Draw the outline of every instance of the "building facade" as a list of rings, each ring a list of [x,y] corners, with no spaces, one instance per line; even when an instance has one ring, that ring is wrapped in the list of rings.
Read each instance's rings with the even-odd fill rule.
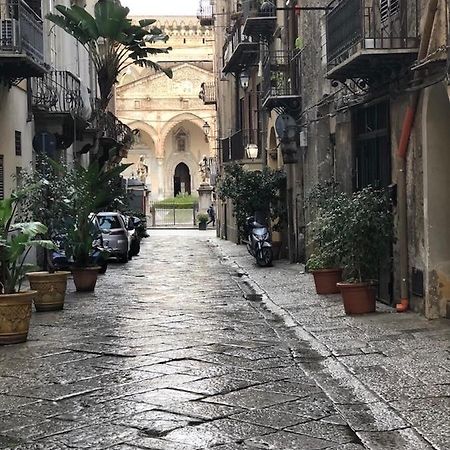
[[[154,73],[151,69],[132,67],[122,78],[116,91],[116,109],[118,117],[135,131],[137,141],[124,162],[133,164],[124,174],[126,178],[143,180],[149,190],[151,200],[160,200],[182,194],[196,195],[201,182],[199,163],[205,155],[212,163],[216,152],[216,118],[213,57],[214,49],[214,35],[210,26],[201,25],[197,17],[172,17],[157,17],[156,25],[169,36],[169,41],[161,46],[169,46],[173,49],[167,54],[155,54],[155,61],[167,68],[172,68],[173,79],[169,79],[164,73]],[[209,136],[205,136],[205,129],[209,130]]]
[[[385,189],[392,197],[396,236],[391,253],[379,274],[379,300],[393,305],[405,298],[411,307],[431,318],[448,317],[450,301],[450,210],[447,206],[450,138],[449,131],[450,112],[448,80],[448,2],[444,0],[408,0],[404,2],[346,0],[315,2],[242,0],[238,1],[214,1],[211,17],[217,31],[225,29],[224,37],[217,44],[216,63],[221,66],[218,88],[219,129],[222,165],[233,159],[244,163],[245,141],[235,137],[249,127],[260,149],[261,164],[273,167],[283,167],[288,176],[287,196],[289,216],[284,239],[292,261],[305,261],[310,251],[307,224],[314,213],[307,200],[309,191],[320,182],[334,178],[342,190],[351,192],[369,185]],[[295,150],[282,148],[276,119],[283,114],[289,115],[296,123]],[[225,208],[222,213],[223,237],[234,238],[229,224],[232,220]]]

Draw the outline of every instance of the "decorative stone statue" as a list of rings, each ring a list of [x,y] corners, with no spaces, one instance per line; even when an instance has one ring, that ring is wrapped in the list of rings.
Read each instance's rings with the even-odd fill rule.
[[[210,173],[211,173],[210,169],[206,155],[205,154],[201,160],[200,159],[199,166],[199,171],[201,176],[202,182],[202,183],[207,184],[211,183],[210,182]]]
[[[148,167],[145,163],[145,157],[144,155],[140,155],[138,164],[137,165],[137,177],[141,182],[145,184],[148,174]]]

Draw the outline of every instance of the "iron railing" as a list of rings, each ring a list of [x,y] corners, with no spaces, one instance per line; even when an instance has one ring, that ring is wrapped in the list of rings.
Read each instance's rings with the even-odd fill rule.
[[[0,0],[0,53],[19,54],[24,53],[36,62],[42,65],[44,60],[43,22],[40,16],[23,0]]]
[[[269,53],[265,61],[263,69],[262,101],[263,105],[269,97],[282,97],[296,95],[300,95],[301,79],[301,51],[289,52],[281,51],[274,51]]]
[[[211,104],[215,104],[216,102],[216,87],[214,82],[205,82],[201,84],[201,89],[199,94],[199,98],[202,100],[205,105]]]
[[[79,79],[74,76],[71,72],[65,71],[54,71],[46,73],[43,78],[33,78],[32,85],[32,99],[33,107],[50,112],[63,113],[73,113],[79,116],[82,116],[84,104],[81,94],[81,84]]]
[[[276,16],[276,8],[275,4],[262,0],[243,0],[242,5],[242,11],[243,19],[258,17],[272,17]],[[265,4],[263,8],[260,7]]]
[[[199,8],[197,13],[197,17],[199,20],[201,25],[204,26],[212,26],[214,23],[213,7],[211,4],[210,0],[200,0],[200,3]]]
[[[104,111],[96,106],[90,122],[90,129],[98,130],[102,133],[101,138],[108,139],[114,141],[119,144],[125,146],[131,145],[133,141],[133,133],[130,127],[121,122],[114,114],[108,111]]]
[[[341,0],[336,2],[334,8],[326,14],[327,58],[329,69],[341,63],[350,56],[349,51],[356,46],[360,49],[372,50],[377,49],[415,49],[418,45],[418,11],[417,0],[408,1],[408,8],[401,8],[398,2],[387,3],[387,0],[382,0],[378,3],[366,5],[366,0]]]

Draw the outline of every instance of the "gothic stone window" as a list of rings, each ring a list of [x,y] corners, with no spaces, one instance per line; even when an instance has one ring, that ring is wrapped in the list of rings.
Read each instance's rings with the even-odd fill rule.
[[[186,132],[182,129],[179,129],[175,135],[176,145],[176,150],[179,152],[185,152],[187,149],[187,140],[188,136]]]

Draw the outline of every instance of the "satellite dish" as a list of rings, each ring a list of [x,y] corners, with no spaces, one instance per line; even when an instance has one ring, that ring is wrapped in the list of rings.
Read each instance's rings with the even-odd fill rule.
[[[282,114],[277,117],[275,124],[276,133],[280,139],[285,140],[295,140],[297,133],[297,124],[294,118],[287,114]]]
[[[47,131],[43,131],[37,133],[34,137],[32,142],[33,148],[36,152],[40,153],[44,153],[50,157],[52,157],[56,154],[57,144],[57,139],[55,135]]]

